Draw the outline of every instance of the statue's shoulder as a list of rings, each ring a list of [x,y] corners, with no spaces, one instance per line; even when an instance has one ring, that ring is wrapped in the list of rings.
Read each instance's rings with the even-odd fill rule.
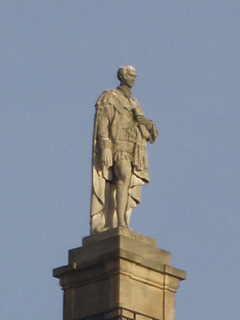
[[[108,91],[104,91],[99,98],[97,102],[97,105],[104,105],[108,104],[115,105],[119,99],[118,96],[117,90],[106,90]]]

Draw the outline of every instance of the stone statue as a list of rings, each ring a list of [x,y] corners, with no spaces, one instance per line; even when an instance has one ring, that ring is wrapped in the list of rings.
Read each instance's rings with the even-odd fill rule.
[[[144,117],[143,113],[136,99],[132,97],[131,88],[134,86],[137,75],[135,68],[131,66],[124,66],[118,70],[118,78],[121,84],[116,90],[104,91],[97,101],[94,127],[93,144],[92,190],[91,207],[91,234],[102,232],[111,228],[128,228],[132,210],[136,206],[140,203],[141,195],[141,186],[149,182],[148,163],[146,148],[147,141],[152,143],[156,140],[158,133],[154,123],[150,120]]]

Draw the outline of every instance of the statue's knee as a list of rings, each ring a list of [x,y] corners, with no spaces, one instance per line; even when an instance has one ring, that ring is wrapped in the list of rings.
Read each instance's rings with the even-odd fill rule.
[[[121,180],[117,180],[116,183],[116,188],[117,190],[121,189],[122,185],[123,185],[123,181]]]

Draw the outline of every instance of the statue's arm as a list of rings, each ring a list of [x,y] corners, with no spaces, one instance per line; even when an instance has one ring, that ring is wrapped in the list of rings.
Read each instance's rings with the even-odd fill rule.
[[[150,143],[154,143],[158,136],[158,131],[156,127],[156,126],[153,121],[148,119],[151,123],[151,126],[149,130],[148,130],[150,134],[149,141]]]
[[[151,143],[153,143],[156,139],[158,135],[158,132],[156,127],[153,121],[145,117],[142,112],[138,104],[137,106],[134,113],[134,118],[140,125],[144,125],[147,130],[149,133],[149,137],[147,140]]]
[[[145,126],[149,133],[150,134],[148,140],[150,143],[154,143],[157,138],[158,134],[158,131],[153,121],[147,118],[142,115],[140,116],[136,116],[139,118],[135,120],[140,124]]]
[[[105,167],[109,168],[113,165],[112,158],[112,143],[110,139],[110,126],[112,109],[110,105],[106,104],[108,105],[103,105],[101,108],[101,113],[99,117],[97,135],[101,154],[102,166]]]

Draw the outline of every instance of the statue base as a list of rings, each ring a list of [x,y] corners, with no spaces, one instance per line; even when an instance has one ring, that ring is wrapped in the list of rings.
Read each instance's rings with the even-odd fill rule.
[[[69,265],[53,269],[53,276],[60,279],[60,284],[64,292],[63,320],[99,320],[108,319],[163,320],[174,320],[175,310],[175,294],[179,286],[180,280],[186,279],[186,273],[171,266],[171,254],[156,247],[156,240],[135,233],[128,229],[122,228],[118,228],[83,238],[83,246],[69,251]]]

